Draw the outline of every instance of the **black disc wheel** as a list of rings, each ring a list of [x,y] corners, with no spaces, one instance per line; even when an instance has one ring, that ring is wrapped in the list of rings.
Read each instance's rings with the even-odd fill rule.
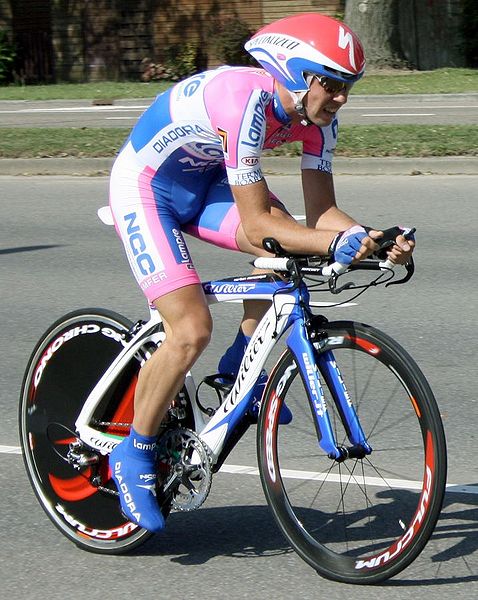
[[[144,542],[151,534],[125,518],[120,509],[115,487],[109,475],[108,456],[82,446],[75,433],[75,422],[87,397],[107,368],[123,348],[123,336],[133,324],[125,318],[113,312],[95,308],[72,312],[53,324],[37,345],[28,363],[21,392],[19,415],[20,436],[25,466],[32,486],[43,509],[62,533],[80,547],[90,551],[115,554],[127,551]],[[95,416],[99,423],[99,430],[117,439],[126,435],[133,416],[133,393],[142,358],[139,352],[124,370],[102,401]],[[71,452],[82,455],[83,462],[80,466],[71,461]]]
[[[416,558],[432,534],[442,506],[446,479],[446,444],[441,419],[432,391],[417,365],[403,349],[386,335],[366,325],[351,322],[317,323],[309,333],[314,341],[316,364],[324,390],[324,402],[319,406],[309,399],[294,356],[288,349],[279,360],[269,379],[261,409],[258,432],[258,457],[264,491],[279,527],[298,554],[323,576],[337,581],[360,584],[377,583],[397,574]],[[367,441],[372,450],[368,456],[331,459],[320,447],[315,414],[319,409],[328,411],[337,445],[345,448],[350,445],[336,402],[335,387],[345,384],[348,400],[354,406]],[[292,412],[293,420],[289,425],[280,425],[278,417],[284,400]],[[335,381],[330,375],[330,359],[335,359]]]

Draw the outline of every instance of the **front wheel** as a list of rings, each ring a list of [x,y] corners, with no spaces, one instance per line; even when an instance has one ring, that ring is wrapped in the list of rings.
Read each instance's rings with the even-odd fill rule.
[[[364,458],[349,458],[341,463],[331,459],[320,449],[313,406],[308,397],[294,357],[289,350],[284,353],[271,374],[264,396],[258,431],[258,456],[264,492],[278,525],[298,554],[323,576],[341,582],[361,584],[377,583],[399,573],[417,557],[432,534],[441,509],[446,484],[446,449],[444,432],[434,396],[424,376],[409,355],[388,336],[366,325],[350,322],[335,322],[316,326],[316,357],[325,395],[325,400],[337,444],[347,446],[347,436],[334,400],[333,385],[321,363],[325,352],[332,352],[372,453]],[[277,417],[285,400],[293,415],[290,425],[280,425]]]

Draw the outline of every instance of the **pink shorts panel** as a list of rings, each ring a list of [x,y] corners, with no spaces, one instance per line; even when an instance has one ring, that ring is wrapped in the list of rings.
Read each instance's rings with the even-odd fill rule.
[[[155,172],[149,166],[136,175],[136,186],[130,177],[127,181],[120,176],[116,179],[112,176],[110,202],[116,230],[123,242],[131,269],[139,285],[149,302],[153,301],[170,292],[185,286],[200,283],[200,279],[193,265],[179,225],[174,219],[159,218],[151,182]],[[178,252],[173,254],[172,246]]]
[[[218,232],[214,230],[194,224],[186,224],[183,228],[185,232],[197,238],[225,249],[240,251],[236,239],[237,233],[240,223],[240,216],[236,205],[233,203],[222,221]]]

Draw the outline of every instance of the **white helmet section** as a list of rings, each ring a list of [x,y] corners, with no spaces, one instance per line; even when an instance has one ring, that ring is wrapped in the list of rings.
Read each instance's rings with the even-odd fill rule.
[[[343,65],[335,62],[311,46],[291,36],[265,34],[251,39],[245,44],[245,48],[261,65],[277,79],[281,80],[275,73],[279,73],[285,81],[284,85],[291,91],[303,91],[309,89],[304,76],[304,71],[315,73],[325,74],[323,67],[325,66],[332,70],[347,73],[354,77],[353,71],[345,69]],[[297,66],[300,59],[305,69],[297,73]],[[350,60],[353,66],[353,53]]]

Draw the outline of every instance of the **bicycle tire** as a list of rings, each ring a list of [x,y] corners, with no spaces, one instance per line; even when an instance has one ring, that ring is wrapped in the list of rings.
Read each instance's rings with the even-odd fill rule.
[[[372,454],[362,459],[348,459],[341,463],[328,458],[319,446],[312,402],[308,398],[294,358],[289,349],[284,352],[271,373],[262,404],[257,435],[258,460],[264,492],[278,526],[296,552],[322,576],[336,581],[357,584],[379,583],[401,572],[418,556],[432,534],[440,513],[445,492],[447,463],[445,435],[438,408],[430,387],[420,369],[404,349],[387,335],[367,325],[346,321],[314,325],[316,360],[324,389],[326,405],[338,445],[346,442],[346,435],[333,399],[324,369],[320,367],[322,352],[332,351],[368,442],[373,448]],[[290,425],[279,425],[277,416],[285,400],[293,415]]]
[[[92,486],[90,466],[78,471],[65,461],[69,443],[75,439],[75,421],[89,393],[107,368],[122,349],[122,337],[133,325],[128,319],[112,311],[94,308],[74,311],[57,320],[45,333],[36,346],[28,362],[22,386],[19,411],[19,429],[25,467],[32,487],[42,507],[55,526],[68,538],[81,548],[95,553],[118,554],[126,552],[145,542],[153,534],[132,523],[122,514],[117,496]],[[132,420],[135,378],[142,362],[137,354],[115,382],[114,388],[101,404],[99,417],[110,421],[121,420]],[[107,488],[114,492],[115,488],[108,471],[108,456],[101,455],[99,466],[95,467],[107,483]],[[104,431],[118,435],[127,435],[127,429],[109,427]]]

